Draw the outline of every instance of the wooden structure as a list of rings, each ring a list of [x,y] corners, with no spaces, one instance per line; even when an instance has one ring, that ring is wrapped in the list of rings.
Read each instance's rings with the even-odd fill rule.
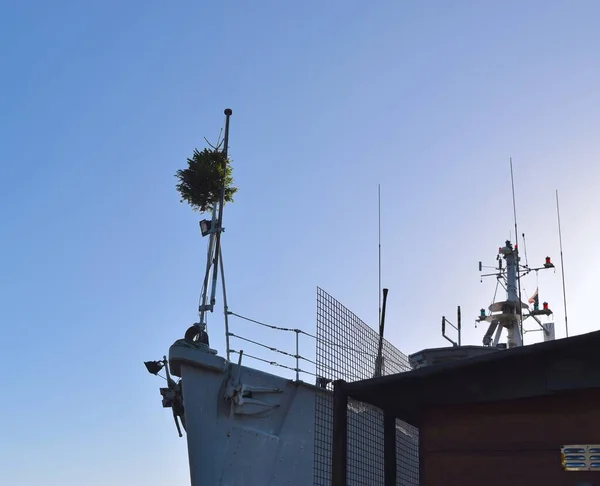
[[[395,421],[400,419],[419,428],[420,484],[424,486],[488,485],[600,486],[600,471],[564,471],[561,460],[561,446],[568,444],[600,444],[600,331],[574,337],[516,348],[448,363],[430,366],[404,373],[349,383],[336,381],[334,389],[334,432],[332,478],[333,486],[347,486],[346,467],[347,431],[347,400],[352,399],[380,408],[384,414],[384,440],[385,486],[396,486]]]

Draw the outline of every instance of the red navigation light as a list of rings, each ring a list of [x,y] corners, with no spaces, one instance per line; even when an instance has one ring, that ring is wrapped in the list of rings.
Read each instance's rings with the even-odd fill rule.
[[[545,259],[545,263],[546,265],[550,265],[551,263],[551,259],[548,255]]]
[[[549,309],[548,304],[549,303],[545,302],[543,304],[543,310],[547,310]]]

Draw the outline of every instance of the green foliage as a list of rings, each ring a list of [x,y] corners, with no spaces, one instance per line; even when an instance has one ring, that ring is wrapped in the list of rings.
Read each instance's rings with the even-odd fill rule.
[[[176,187],[181,197],[181,202],[186,202],[196,211],[203,212],[212,210],[214,206],[220,199],[222,187],[225,186],[224,202],[233,202],[233,196],[237,190],[233,185],[232,169],[229,161],[219,149],[205,149],[201,151],[195,149],[192,158],[187,159],[188,168],[176,171],[178,182]]]

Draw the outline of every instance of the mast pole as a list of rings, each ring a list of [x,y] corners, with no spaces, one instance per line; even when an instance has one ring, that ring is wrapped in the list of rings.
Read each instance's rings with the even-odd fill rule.
[[[221,239],[223,215],[223,211],[225,195],[225,181],[223,181],[218,207],[217,226],[215,230],[215,248],[213,266],[213,274],[210,304],[211,310],[213,309],[215,302],[215,298],[219,266],[219,258],[221,254]],[[224,157],[224,164],[227,164],[229,136],[229,120],[232,113],[231,109],[228,108],[223,111],[226,117],[225,124],[223,153]],[[223,169],[224,175],[225,173],[226,165]]]

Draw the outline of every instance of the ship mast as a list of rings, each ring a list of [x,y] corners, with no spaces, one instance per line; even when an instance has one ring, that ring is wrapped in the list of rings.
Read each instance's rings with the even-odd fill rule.
[[[185,339],[191,341],[209,346],[208,334],[206,330],[207,320],[207,312],[213,312],[216,301],[216,294],[218,278],[220,271],[223,294],[224,306],[227,360],[230,356],[227,301],[221,242],[221,234],[224,230],[223,225],[223,210],[225,202],[225,196],[226,188],[224,179],[219,199],[213,206],[211,220],[200,220],[200,227],[202,236],[209,236],[206,266],[199,306],[199,320],[188,329],[185,334]],[[225,126],[222,151],[224,163],[227,164],[229,137],[229,123],[232,110],[228,108],[224,110],[225,116]],[[224,167],[223,174],[226,172]]]
[[[512,245],[510,241],[506,241],[504,247],[499,248],[499,258],[503,257],[506,262],[506,282],[507,296],[506,301],[493,303],[489,310],[496,313],[488,331],[495,329],[499,326],[499,331],[493,342],[497,346],[502,327],[507,330],[507,346],[510,348],[523,345],[520,328],[520,323],[523,304],[519,298],[518,289],[518,268],[519,262],[518,247]],[[489,345],[489,337],[487,332],[484,338],[484,345]]]
[[[482,307],[477,322],[488,322],[489,326],[483,338],[484,346],[498,347],[503,328],[507,330],[507,348],[523,346],[521,322],[531,317],[539,326],[539,330],[544,332],[544,340],[551,340],[555,339],[553,322],[541,323],[540,316],[550,317],[553,313],[549,308],[547,302],[543,302],[543,309],[539,309],[539,288],[528,302],[533,304],[533,310],[530,310],[528,305],[522,302],[519,296],[519,287],[520,279],[531,272],[554,268],[550,258],[546,256],[544,265],[535,269],[526,264],[521,266],[518,247],[507,240],[504,246],[499,248],[497,259],[498,263],[494,273],[481,275],[482,277],[495,276],[499,282],[503,280],[506,290],[506,300],[492,303],[488,308],[489,314]],[[483,267],[481,261],[479,265],[480,272]]]
[[[493,302],[489,309],[490,314],[486,313],[485,309],[481,309],[477,322],[488,321],[489,326],[484,336],[483,341],[484,346],[498,346],[501,333],[503,329],[507,330],[507,348],[523,346],[524,342],[524,320],[531,317],[540,325],[540,330],[544,332],[544,340],[554,340],[554,323],[543,324],[537,316],[544,315],[549,317],[553,313],[548,309],[548,304],[544,302],[544,309],[540,311],[538,289],[529,302],[534,304],[534,308],[531,312],[528,305],[522,302],[521,291],[521,278],[531,272],[555,267],[547,256],[543,267],[535,268],[529,267],[525,250],[525,265],[521,265],[518,246],[518,233],[514,178],[512,158],[510,158],[510,167],[515,239],[514,247],[510,240],[506,240],[504,246],[499,248],[497,259],[498,265],[495,273],[481,276],[495,276],[499,284],[503,279],[506,291],[506,301]],[[479,261],[479,270],[482,271],[483,264]],[[525,245],[525,234],[522,239]],[[506,265],[503,269],[503,260]]]

